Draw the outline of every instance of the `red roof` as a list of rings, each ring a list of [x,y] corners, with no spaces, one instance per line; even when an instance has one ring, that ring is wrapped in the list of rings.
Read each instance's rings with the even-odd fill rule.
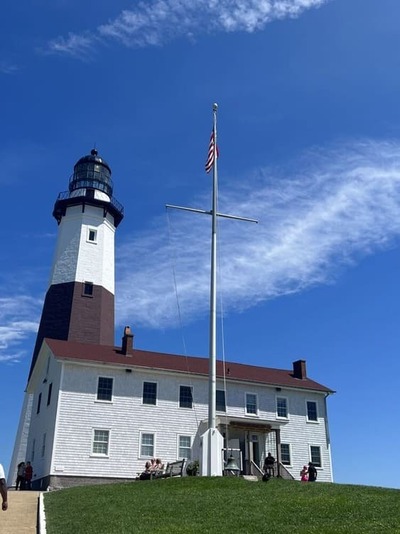
[[[128,351],[127,355],[123,354],[121,348],[103,345],[86,344],[77,342],[57,340],[46,337],[45,341],[56,358],[77,361],[95,362],[105,364],[119,365],[125,368],[144,368],[189,373],[197,375],[208,376],[209,359],[205,358],[177,355],[134,349]],[[238,381],[244,381],[272,385],[278,387],[290,387],[330,393],[334,393],[331,389],[308,378],[302,379],[294,378],[293,370],[287,370],[254,366],[225,361],[226,376],[227,380]],[[223,361],[217,361],[217,377],[223,378]]]

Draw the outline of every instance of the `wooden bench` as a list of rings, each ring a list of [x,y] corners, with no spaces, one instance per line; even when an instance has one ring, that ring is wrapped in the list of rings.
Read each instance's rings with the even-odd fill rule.
[[[185,459],[177,461],[168,463],[166,469],[162,472],[157,472],[151,473],[150,478],[151,480],[155,479],[164,478],[168,478],[178,476],[182,476],[185,463]]]

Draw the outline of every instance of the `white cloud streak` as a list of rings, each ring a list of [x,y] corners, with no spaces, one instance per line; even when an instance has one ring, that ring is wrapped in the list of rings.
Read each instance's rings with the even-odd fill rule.
[[[400,235],[400,143],[364,141],[354,145],[311,151],[284,169],[261,169],[240,178],[239,185],[221,193],[219,212],[259,218],[259,225],[223,219],[219,220],[220,284],[225,312],[239,312],[269,299],[306,290],[315,285],[333,282],[341,269],[358,261],[363,257],[392,245]],[[177,305],[173,274],[175,269],[176,284],[183,321],[188,322],[206,314],[209,306],[210,221],[207,216],[178,212],[169,215],[171,230],[169,240],[166,220],[155,220],[150,231],[128,242],[118,252],[117,279],[117,323],[161,329],[177,325]],[[194,201],[193,206],[208,209],[209,197]]]
[[[20,295],[12,298],[0,298],[0,362],[17,363],[26,356],[26,352],[19,347],[27,340],[29,336],[36,333],[38,328],[38,319],[42,302],[29,296],[24,296]]]
[[[202,34],[234,31],[252,32],[261,30],[270,22],[280,19],[298,17],[306,10],[319,7],[331,0],[154,0],[140,2],[132,9],[122,11],[115,19],[111,20],[92,31],[88,31],[82,34],[69,33],[67,37],[61,36],[49,42],[47,52],[67,54],[71,56],[85,58],[93,52],[95,46],[100,42],[117,41],[128,47],[140,47],[160,45],[177,38],[192,38]]]

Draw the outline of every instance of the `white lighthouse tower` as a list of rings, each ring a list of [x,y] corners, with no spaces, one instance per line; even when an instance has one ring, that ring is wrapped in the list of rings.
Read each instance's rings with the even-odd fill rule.
[[[48,338],[104,345],[113,345],[114,341],[115,247],[114,241],[116,229],[123,217],[123,208],[113,197],[113,186],[110,167],[98,154],[97,150],[93,149],[90,155],[84,156],[75,164],[73,173],[69,182],[69,190],[59,194],[54,207],[53,214],[59,226],[56,248],[50,278],[49,287],[47,291],[32,361],[31,374],[44,337]]]
[[[93,149],[90,154],[79,159],[70,178],[68,191],[60,193],[54,205],[53,215],[58,223],[58,233],[53,263],[32,359],[28,381],[32,374],[44,338],[72,341],[100,345],[114,345],[115,244],[115,231],[123,218],[123,208],[113,196],[113,186],[110,167],[104,159],[99,156],[97,150]],[[13,482],[17,464],[26,459],[29,432],[32,408],[32,394],[26,393],[23,405],[9,472],[9,481]]]

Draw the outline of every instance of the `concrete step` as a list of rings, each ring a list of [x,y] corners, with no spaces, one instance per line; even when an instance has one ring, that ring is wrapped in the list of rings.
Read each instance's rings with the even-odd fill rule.
[[[260,479],[257,476],[253,475],[243,475],[243,479],[250,481],[252,481],[256,482]]]
[[[20,491],[8,490],[8,510],[4,512],[0,511],[0,534],[36,534],[37,530],[37,520],[39,492],[35,491]]]

